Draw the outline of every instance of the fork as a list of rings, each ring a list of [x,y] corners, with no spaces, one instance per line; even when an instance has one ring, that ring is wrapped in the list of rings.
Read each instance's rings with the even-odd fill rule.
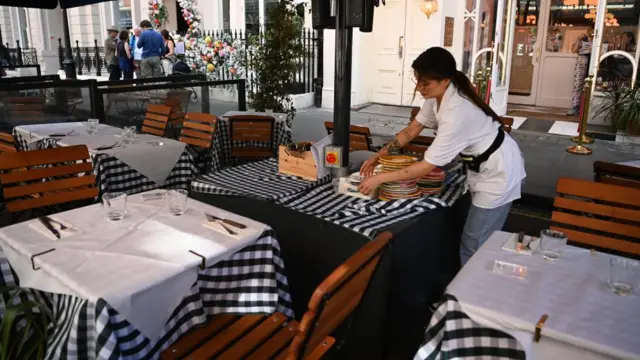
[[[237,235],[237,232],[234,231],[228,227],[221,221],[220,221],[216,218],[208,214],[205,214],[206,219],[210,222],[215,222],[219,224],[231,235]]]
[[[44,218],[51,223],[55,223],[59,225],[60,226],[60,230],[63,231],[69,229],[69,227],[58,221],[51,218],[47,216],[44,217]]]

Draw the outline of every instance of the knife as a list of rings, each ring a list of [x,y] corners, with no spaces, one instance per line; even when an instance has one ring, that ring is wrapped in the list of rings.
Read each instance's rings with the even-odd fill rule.
[[[518,239],[516,247],[517,252],[523,251],[524,245],[523,243],[525,235],[523,231],[521,231],[518,236]]]
[[[222,222],[240,229],[244,229],[248,227],[247,226],[243,224],[236,222],[232,220],[227,219],[223,219],[212,214],[208,213],[206,215],[211,218]]]
[[[51,225],[51,224],[46,217],[38,217],[39,221],[52,233],[59,239],[61,238],[60,232]]]

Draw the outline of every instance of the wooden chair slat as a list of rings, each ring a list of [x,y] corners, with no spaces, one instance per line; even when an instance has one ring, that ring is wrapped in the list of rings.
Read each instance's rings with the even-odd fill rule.
[[[194,138],[188,137],[182,137],[178,140],[184,143],[189,145],[207,149],[209,149],[213,146],[211,141],[202,140]]]
[[[413,107],[411,108],[410,117],[410,122],[413,121],[421,109],[420,107]]]
[[[146,109],[147,113],[153,113],[163,115],[169,115],[171,112],[171,107],[163,105],[155,104],[148,104]]]
[[[209,359],[216,356],[223,351],[231,344],[265,319],[265,315],[245,315],[225,329],[214,338],[210,340],[193,352],[189,354],[188,358],[192,360]]]
[[[232,150],[232,156],[235,157],[258,158],[267,158],[273,156],[273,152],[271,149],[261,148],[240,148]]]
[[[556,211],[552,215],[551,222],[560,223],[582,228],[613,234],[630,237],[640,236],[640,227],[631,225],[608,221],[582,216],[575,215]]]
[[[211,132],[203,132],[199,130],[192,130],[188,128],[184,127],[181,131],[181,136],[193,137],[196,138],[204,140],[212,141],[213,139],[213,133]]]
[[[274,118],[270,116],[250,115],[239,115],[230,117],[229,123],[232,142],[232,147],[231,152],[233,157],[241,158],[254,159],[267,158],[276,156],[276,150],[271,145],[273,138],[273,131],[275,122]],[[250,141],[263,143],[269,147],[261,148],[257,147],[253,148],[247,148],[236,144],[236,142]]]
[[[350,151],[360,150],[364,150],[366,151],[370,149],[366,143],[358,142],[350,142]]]
[[[240,317],[232,314],[222,314],[216,316],[208,323],[193,330],[186,336],[182,337],[168,348],[161,353],[160,360],[175,360],[184,358],[188,354],[197,346],[201,344],[218,333]]]
[[[319,360],[323,358],[327,353],[335,344],[336,340],[332,337],[326,337],[319,345],[314,348],[312,352],[305,357],[305,360]]]
[[[295,334],[299,324],[297,321],[293,320],[288,323],[284,326],[273,336],[247,357],[247,360],[256,360],[271,359],[279,353],[288,351],[288,347]]]
[[[2,141],[12,144],[16,143],[15,142],[15,140],[12,134],[11,134],[0,132],[0,141]]]
[[[243,135],[247,133],[264,135],[265,136],[269,136],[271,133],[271,127],[269,126],[257,126],[253,127],[241,126],[234,126],[232,135],[234,136],[238,136]]]
[[[591,202],[582,201],[566,198],[556,198],[554,202],[554,207],[579,212],[585,212],[597,215],[609,217],[622,220],[639,221],[640,217],[640,210],[627,209],[616,207],[609,205],[599,204]]]
[[[259,325],[218,357],[216,358],[219,360],[235,360],[244,358],[277,331],[287,319],[282,313],[275,313],[265,320]]]
[[[162,123],[168,121],[168,115],[160,114],[156,114],[148,112],[147,112],[145,116],[145,120],[152,121],[156,121]]]
[[[207,124],[199,123],[191,121],[185,121],[183,124],[183,129],[192,129],[199,130],[199,131],[207,133],[212,134],[215,132],[215,127],[211,124]]]
[[[98,189],[94,187],[92,188],[80,189],[72,191],[66,191],[48,195],[41,196],[24,200],[19,200],[7,202],[6,207],[9,212],[16,212],[35,208],[39,208],[52,205],[70,202],[79,200],[92,199],[98,196]]]
[[[11,145],[3,143],[0,143],[0,152],[15,152],[17,151],[15,147],[15,145]]]
[[[1,156],[5,154],[0,154],[0,170],[7,170],[26,167],[31,167],[40,165],[61,163],[79,160],[88,160],[90,158],[86,145],[78,145],[76,146],[72,146],[46,149],[35,151],[31,151],[19,152],[20,155],[12,154],[6,154],[8,156]]]
[[[262,115],[237,114],[239,115],[234,115],[227,118],[231,121],[266,121],[270,122],[271,121],[275,121],[275,120],[274,116]]]
[[[161,137],[165,136],[164,135],[164,131],[153,127],[148,126],[144,126],[141,128],[141,132],[154,135]]]
[[[7,97],[2,99],[2,101],[10,104],[19,103],[17,104],[26,103],[43,103],[45,102],[45,98],[41,97],[29,96],[25,96],[23,97]]]
[[[362,150],[373,151],[372,141],[370,132],[369,128],[361,126],[350,125],[350,151],[358,150]],[[327,121],[325,123],[325,127],[329,135],[333,133],[334,129],[334,125],[333,122]]]
[[[217,122],[217,117],[214,115],[203,113],[195,112],[191,112],[186,115],[188,119],[188,120],[197,122],[202,123],[207,123],[211,124]]]
[[[594,173],[594,180],[598,182],[621,186],[630,187],[640,189],[640,168],[637,167],[611,163],[600,161],[595,161],[593,165]]]
[[[432,144],[435,139],[435,137],[428,136],[424,136],[420,135],[413,140],[412,139],[411,144],[426,146],[428,146]]]
[[[233,137],[233,141],[247,141],[264,142],[268,142],[272,139],[269,135],[255,134],[244,134],[240,135],[234,135]]]
[[[141,132],[158,136],[163,137],[165,133],[167,125],[169,121],[169,114],[171,114],[171,107],[163,105],[155,104],[149,104],[142,125]]]
[[[26,184],[18,186],[8,187],[4,187],[4,195],[5,199],[10,199],[27,195],[50,192],[86,186],[94,185],[96,181],[95,177],[92,175],[41,182],[30,184]]]
[[[566,178],[559,178],[556,190],[558,193],[586,198],[596,199],[602,201],[640,207],[640,189],[630,188],[606,184],[590,182],[585,180]]]
[[[622,240],[594,234],[565,228],[561,226],[554,226],[549,227],[553,230],[559,231],[567,235],[571,241],[578,242],[576,243],[587,245],[604,249],[608,249],[630,254],[632,254],[640,256],[640,243]]]

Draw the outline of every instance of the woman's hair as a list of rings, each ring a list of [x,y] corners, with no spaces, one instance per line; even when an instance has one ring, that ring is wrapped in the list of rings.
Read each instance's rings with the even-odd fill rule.
[[[632,31],[626,31],[628,32],[624,32],[623,35],[627,35],[626,36],[629,40],[629,44],[632,45],[636,45],[636,41],[635,36]]]
[[[500,118],[476,93],[474,87],[466,75],[462,72],[457,70],[455,59],[450,52],[440,47],[432,47],[427,50],[417,57],[412,64],[412,68],[418,73],[417,84],[424,80],[437,80],[435,81],[450,80],[454,85],[460,94],[472,102],[484,112],[488,116],[492,117],[494,121],[501,122]],[[416,90],[418,89],[418,85],[416,85]]]
[[[165,29],[161,31],[161,33],[162,37],[166,40],[170,40],[173,41],[173,39],[170,35],[168,31]]]
[[[125,30],[124,30],[120,32],[119,37],[118,35],[119,40],[124,41],[128,40],[129,36],[129,31]]]

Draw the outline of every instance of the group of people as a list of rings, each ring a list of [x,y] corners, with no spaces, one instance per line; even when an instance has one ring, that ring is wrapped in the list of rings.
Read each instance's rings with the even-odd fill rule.
[[[135,72],[136,77],[160,77],[164,75],[170,75],[177,58],[175,52],[175,42],[167,30],[155,31],[149,20],[143,20],[138,28],[133,29],[133,35],[127,30],[120,31],[114,26],[106,30],[108,35],[105,41],[105,54],[109,76],[109,80],[132,79]]]

